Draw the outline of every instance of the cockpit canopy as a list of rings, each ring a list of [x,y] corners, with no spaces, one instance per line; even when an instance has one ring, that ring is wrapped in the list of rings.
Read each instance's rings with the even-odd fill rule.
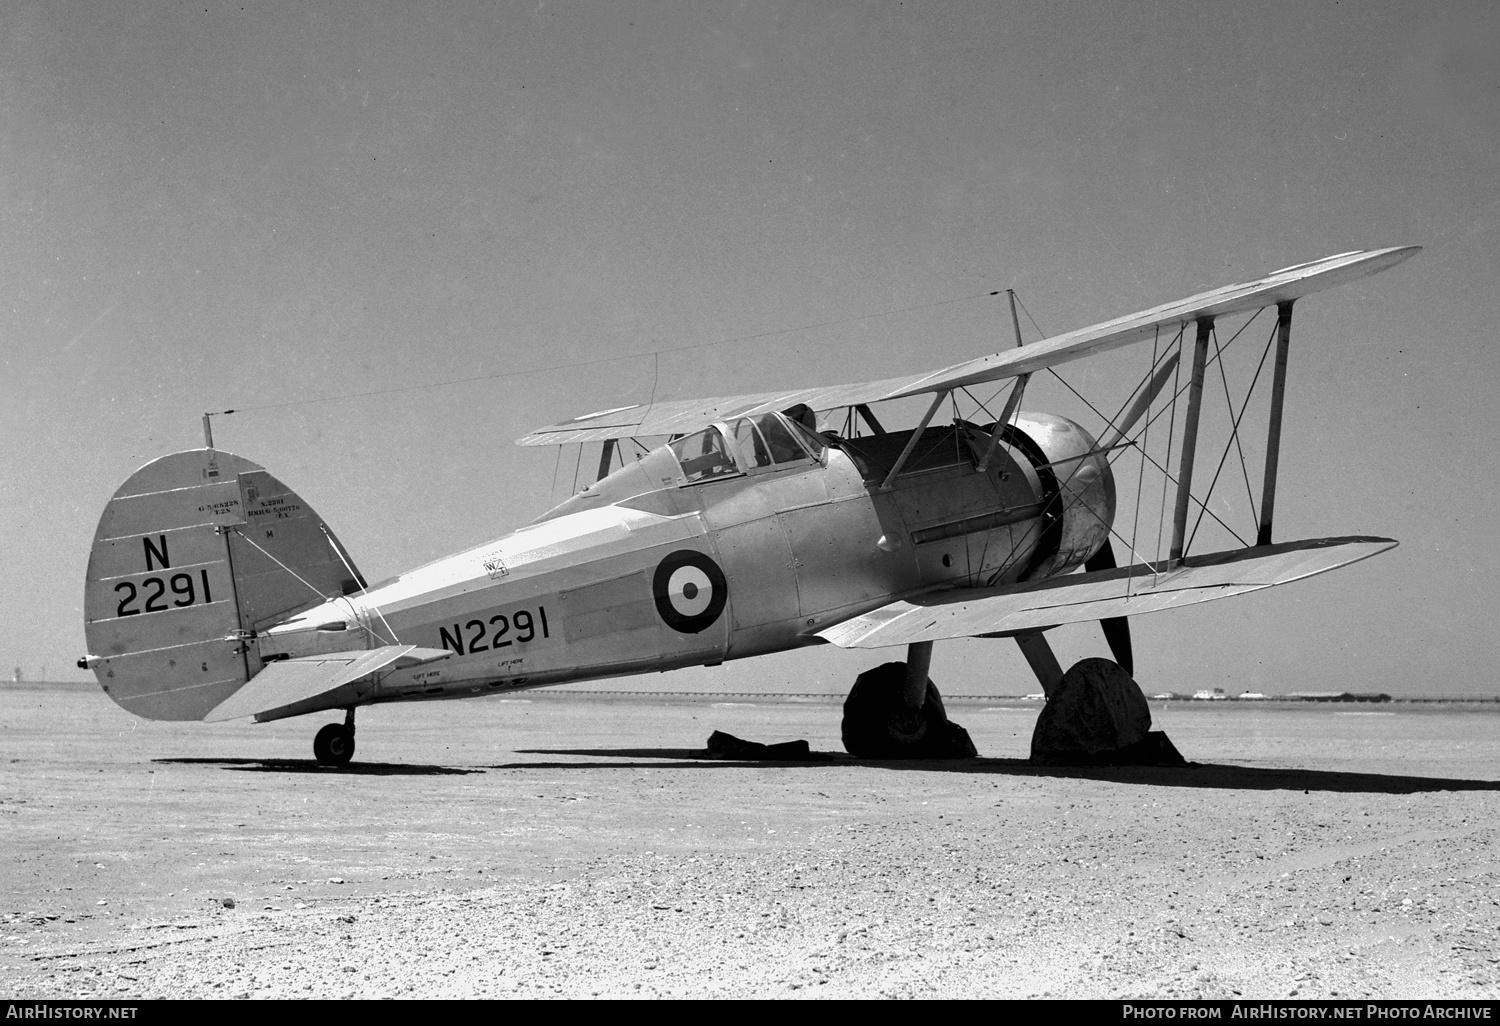
[[[670,443],[670,449],[677,458],[687,482],[694,483],[741,473],[750,473],[796,463],[804,463],[819,458],[826,445],[823,439],[797,421],[774,411],[741,418],[685,436]]]

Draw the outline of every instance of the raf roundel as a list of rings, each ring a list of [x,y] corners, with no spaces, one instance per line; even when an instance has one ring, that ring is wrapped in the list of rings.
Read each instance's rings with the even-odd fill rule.
[[[678,550],[663,558],[656,569],[653,580],[653,591],[656,607],[663,621],[675,630],[684,633],[699,633],[713,624],[721,614],[727,601],[727,582],[719,566],[707,555],[694,550]]]

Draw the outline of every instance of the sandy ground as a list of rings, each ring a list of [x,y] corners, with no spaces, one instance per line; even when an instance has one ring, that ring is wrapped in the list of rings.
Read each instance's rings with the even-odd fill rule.
[[[271,724],[161,724],[137,720],[87,688],[0,691],[0,838],[6,867],[0,909],[0,993],[7,997],[378,996],[925,996],[1500,997],[1500,889],[1494,856],[1500,823],[1500,712],[1418,709],[1153,706],[1153,714],[1195,766],[1187,769],[1041,770],[1023,764],[1036,709],[1021,703],[949,702],[985,758],[967,763],[873,764],[838,758],[789,766],[691,759],[713,728],[767,742],[806,738],[818,752],[838,753],[838,706],[826,701],[670,700],[555,694],[362,710],[356,764],[343,772],[314,767],[309,742],[322,717]]]

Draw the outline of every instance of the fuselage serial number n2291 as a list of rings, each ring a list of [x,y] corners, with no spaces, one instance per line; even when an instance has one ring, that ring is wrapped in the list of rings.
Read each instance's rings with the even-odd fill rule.
[[[517,643],[523,644],[550,637],[550,629],[545,606],[538,606],[535,613],[525,609],[517,610],[509,614],[499,613],[485,619],[475,618],[461,624],[439,628],[442,647],[461,655],[502,649]]]

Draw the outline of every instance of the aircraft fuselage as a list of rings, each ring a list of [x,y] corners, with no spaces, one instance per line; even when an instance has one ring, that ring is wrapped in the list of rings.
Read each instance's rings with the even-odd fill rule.
[[[890,489],[881,484],[912,432],[841,441],[823,448],[745,469],[753,457],[693,480],[707,456],[683,457],[683,443],[662,447],[597,482],[535,522],[494,541],[436,561],[363,593],[329,601],[261,634],[258,644],[261,659],[347,650],[360,634],[372,645],[393,641],[451,653],[445,658],[389,672],[358,688],[357,703],[463,696],[701,665],[819,643],[818,629],[929,589],[1001,584],[1078,566],[1105,540],[1115,501],[1108,466],[1084,431],[1062,418],[1030,417],[1016,446],[1001,444],[983,472],[977,466],[990,435],[968,425],[928,429]],[[1088,515],[1064,523],[1049,504],[1060,487],[1084,498]]]

